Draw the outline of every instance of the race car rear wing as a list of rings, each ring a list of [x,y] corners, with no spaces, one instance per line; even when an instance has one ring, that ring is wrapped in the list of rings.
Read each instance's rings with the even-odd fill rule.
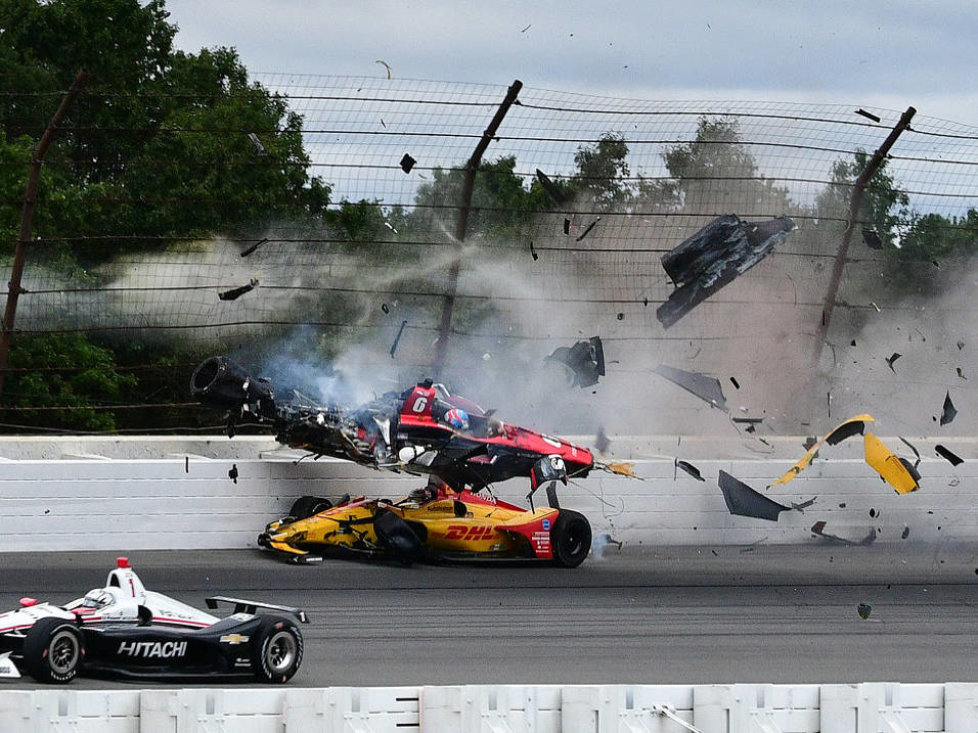
[[[301,623],[308,623],[308,619],[305,612],[295,607],[291,607],[260,602],[219,596],[213,596],[205,599],[206,604],[209,609],[216,609],[219,603],[223,603],[234,604],[234,613],[245,613],[254,614],[257,608],[286,612],[293,615],[299,619]]]

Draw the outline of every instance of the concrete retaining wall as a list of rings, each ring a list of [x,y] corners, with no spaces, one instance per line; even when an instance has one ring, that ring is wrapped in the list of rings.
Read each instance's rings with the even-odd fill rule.
[[[926,684],[868,683],[856,685],[744,685],[453,686],[449,687],[173,689],[73,691],[65,690],[0,691],[0,731],[69,730],[79,733],[187,733],[222,729],[239,733],[287,733],[319,730],[352,733],[483,733],[619,733],[684,733],[688,731],[707,733],[861,733],[867,731],[973,733],[978,719],[978,683]]]
[[[790,543],[812,541],[811,526],[825,520],[825,532],[853,541],[874,535],[875,541],[920,542],[978,540],[978,461],[972,460],[971,442],[953,447],[968,460],[955,467],[920,445],[921,490],[899,496],[861,459],[858,439],[834,447],[788,484],[764,488],[801,457],[800,440],[789,450],[753,457],[697,458],[692,461],[705,480],[699,481],[675,466],[675,458],[686,458],[692,448],[679,455],[636,459],[637,480],[598,471],[559,490],[562,505],[585,513],[593,525],[596,547],[609,540],[634,545]],[[182,549],[252,547],[266,522],[287,513],[293,500],[302,494],[398,497],[423,484],[425,479],[366,469],[343,461],[303,459],[299,453],[276,450],[273,443],[223,440],[219,457],[199,454],[189,444],[158,458],[113,457],[102,453],[62,452],[60,458],[9,458],[0,460],[0,551]],[[816,501],[802,511],[783,511],[778,522],[729,515],[717,482],[720,469],[785,505]],[[516,478],[494,488],[498,497],[526,506],[527,482]],[[892,450],[903,446],[897,437],[885,439]],[[0,442],[0,457],[5,456],[5,443]]]

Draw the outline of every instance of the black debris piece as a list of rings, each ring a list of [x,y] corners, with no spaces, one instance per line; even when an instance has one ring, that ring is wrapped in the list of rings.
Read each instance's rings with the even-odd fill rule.
[[[956,344],[958,349],[962,350],[965,344],[966,343],[962,340],[958,340]]]
[[[941,426],[951,423],[957,415],[957,411],[952,402],[948,390],[943,404],[942,413],[939,422]]]
[[[264,238],[259,241],[246,249],[240,253],[240,257],[244,258],[248,256],[254,252],[258,247],[270,240],[268,238]]]
[[[957,376],[963,379],[967,379],[967,378],[963,373],[963,371],[961,367],[956,367]]]
[[[872,519],[877,517],[877,512],[875,508],[871,508],[869,511],[869,515]]]
[[[529,247],[532,258],[534,261],[538,260],[538,255],[534,248],[534,246],[532,240],[531,240],[529,244]]]
[[[857,345],[855,339],[852,339],[850,343],[851,346],[855,347]]]
[[[877,532],[875,528],[871,528],[868,534],[857,540],[853,540],[834,534],[829,533],[825,531],[826,521],[820,520],[813,525],[810,531],[815,535],[844,545],[855,546],[867,546],[873,543],[877,537]]]
[[[719,486],[723,494],[728,510],[731,514],[750,517],[772,521],[777,521],[781,512],[791,509],[763,495],[724,471],[720,469],[719,476]]]
[[[733,213],[717,218],[662,257],[663,267],[676,287],[669,299],[657,309],[657,318],[666,329],[672,326],[697,305],[767,256],[777,244],[783,243],[794,227],[793,221],[785,216],[756,224],[742,220]]]
[[[586,341],[580,341],[569,347],[559,347],[543,360],[562,364],[567,368],[569,386],[587,387],[596,384],[600,376],[605,376],[605,363],[603,347],[600,337],[596,336]]]
[[[218,292],[219,299],[225,301],[231,301],[235,300],[244,294],[251,291],[257,286],[259,282],[257,278],[252,278],[248,284],[222,292]]]
[[[861,108],[858,108],[855,113],[867,118],[877,123],[882,122],[880,117]]]
[[[623,312],[619,312],[617,315],[617,320],[621,321],[622,320],[624,319],[624,314]]]
[[[864,603],[860,603],[857,607],[857,612],[860,618],[864,620],[868,619],[871,613],[872,609],[871,605]]]
[[[699,481],[705,482],[705,479],[703,478],[699,469],[692,464],[686,461],[678,459],[675,459],[675,466],[694,478]]]
[[[804,509],[811,507],[815,502],[817,497],[814,497],[806,501],[799,503],[791,502],[791,507],[792,509],[801,513],[804,513]]]
[[[807,436],[803,444],[803,448],[807,451],[809,450],[818,443],[818,439],[813,436]]]
[[[575,240],[579,242],[583,240],[590,232],[594,227],[601,219],[601,217],[598,217],[586,227],[580,235]]]
[[[232,468],[227,472],[229,477],[236,485],[239,474],[236,464],[232,464]]]
[[[595,439],[595,446],[599,453],[603,454],[607,452],[611,442],[604,430],[602,425],[599,429]]]
[[[653,370],[658,374],[669,380],[715,407],[719,408],[725,412],[728,410],[719,380],[715,378],[663,365],[659,365]]]
[[[741,388],[740,387],[739,383],[735,377],[731,376],[730,380],[734,387],[739,390]]]
[[[895,370],[893,366],[894,362],[902,356],[900,353],[894,352],[891,356],[885,359],[886,362],[890,369],[895,372]]]
[[[839,503],[839,508],[845,509],[847,507],[847,503],[843,502],[841,503]]]
[[[762,423],[764,419],[763,417],[731,417],[732,421],[736,423],[747,424],[754,424],[754,425]]]
[[[410,154],[405,153],[400,162],[400,167],[406,174],[409,173],[417,162]]]
[[[397,334],[394,340],[390,350],[390,355],[392,359],[395,357],[395,353],[404,330],[408,321],[404,319],[401,324]]]
[[[844,422],[837,427],[823,438],[832,447],[855,435],[860,435],[864,433],[866,421],[855,419]]]
[[[915,456],[917,461],[913,464],[916,469],[917,465],[918,467],[921,460],[921,455],[917,448],[912,444],[900,435],[900,440],[911,449]]]
[[[569,218],[565,217],[563,221],[563,231],[566,236],[570,233],[571,224],[571,220]]]
[[[382,303],[381,308],[381,309],[385,314],[389,314],[390,311],[389,307],[386,303]]]
[[[561,190],[560,186],[555,183],[540,169],[536,169],[536,176],[541,186],[555,204],[559,206],[565,205],[568,201],[568,196]],[[565,233],[568,233],[569,224],[565,226]]]
[[[936,453],[950,462],[954,466],[959,465],[965,461],[960,457],[941,444],[936,444],[935,449]]]
[[[875,229],[867,228],[862,228],[862,234],[863,242],[870,248],[876,250],[881,250],[883,247],[883,243],[879,234]]]
[[[643,304],[646,308],[648,306],[648,302],[649,302],[647,297],[644,297],[643,300]]]
[[[905,526],[901,534],[901,539],[903,539],[904,540],[908,538],[910,534],[910,530],[909,526]]]

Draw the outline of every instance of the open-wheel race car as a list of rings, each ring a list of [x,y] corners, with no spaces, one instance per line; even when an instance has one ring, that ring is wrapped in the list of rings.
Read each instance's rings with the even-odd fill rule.
[[[586,518],[577,512],[559,507],[551,486],[548,490],[551,506],[529,510],[466,490],[457,493],[436,480],[398,501],[364,498],[354,500],[344,499],[334,506],[328,499],[304,496],[293,504],[290,516],[271,522],[259,537],[259,544],[300,563],[320,559],[322,555],[349,554],[393,559],[406,564],[419,560],[484,559],[530,559],[547,560],[564,567],[576,567],[587,557],[591,546],[591,528]]]
[[[104,587],[92,589],[83,597],[60,606],[23,597],[20,609],[0,614],[0,677],[19,678],[24,671],[40,683],[68,683],[79,674],[147,678],[169,678],[182,679],[244,676],[268,683],[286,683],[299,669],[303,654],[303,638],[296,622],[307,622],[305,613],[296,608],[218,596],[206,599],[211,610],[223,602],[234,607],[233,614],[222,619],[154,591],[147,591],[126,558],[119,558]]]

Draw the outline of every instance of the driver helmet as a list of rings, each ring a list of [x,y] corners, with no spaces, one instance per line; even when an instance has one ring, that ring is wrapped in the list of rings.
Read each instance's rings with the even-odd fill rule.
[[[88,592],[83,599],[81,606],[82,608],[96,610],[101,609],[113,603],[114,597],[109,591],[104,588],[97,588]]]
[[[452,408],[445,415],[445,419],[447,423],[457,430],[464,430],[469,428],[469,416],[465,411],[457,408]]]

